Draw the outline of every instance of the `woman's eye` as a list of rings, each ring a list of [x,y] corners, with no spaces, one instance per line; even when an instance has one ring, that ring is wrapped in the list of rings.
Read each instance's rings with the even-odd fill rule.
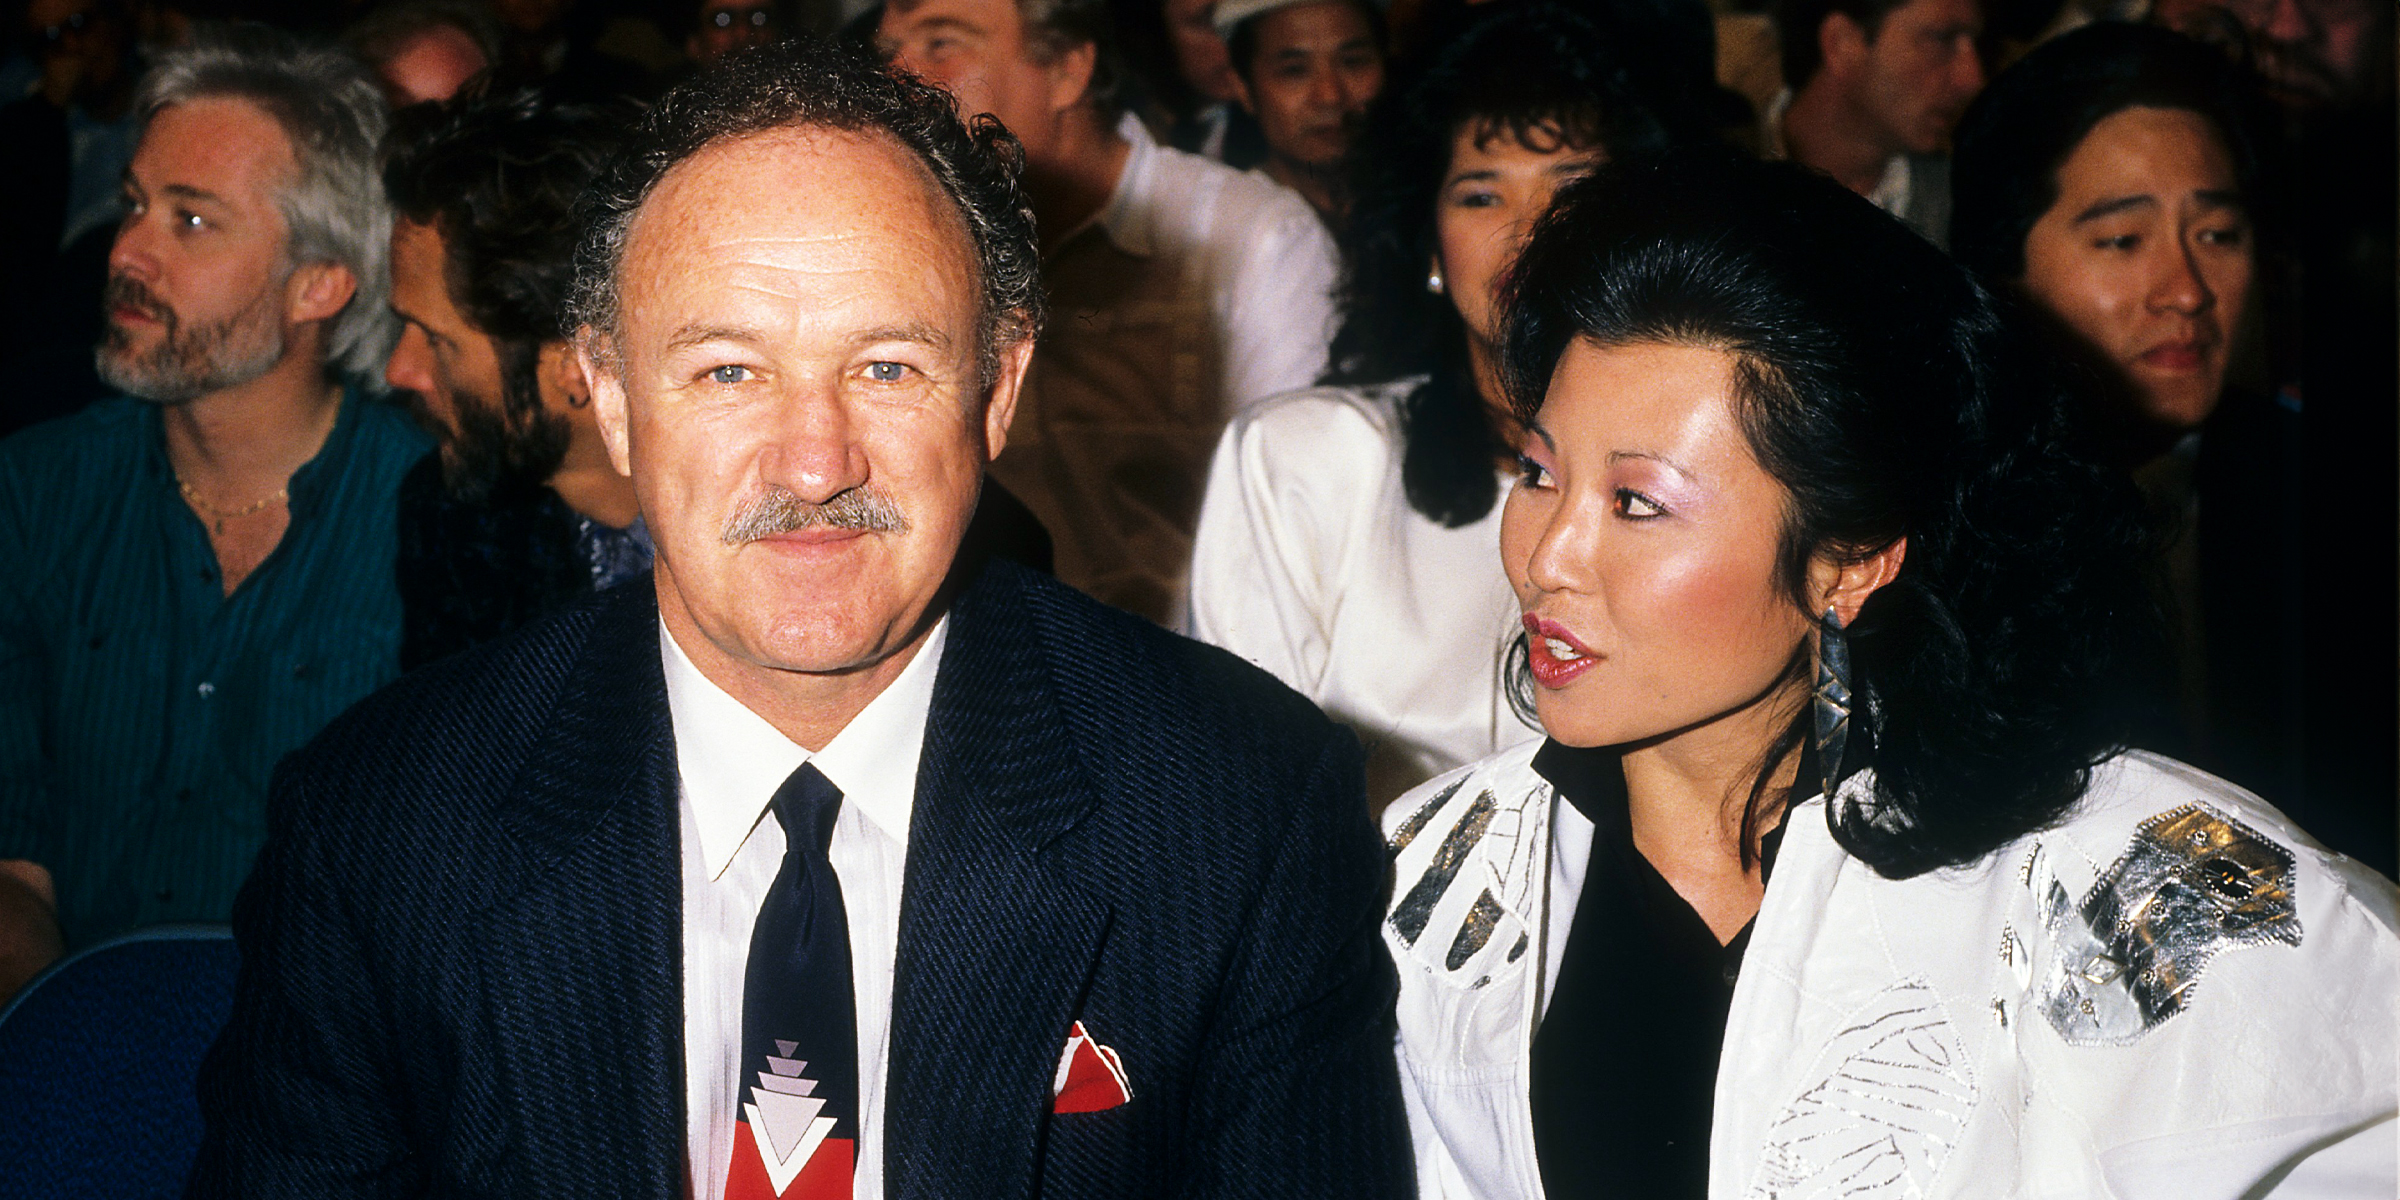
[[[736,365],[721,365],[708,370],[706,377],[710,382],[722,385],[732,385],[748,381],[753,376],[749,368]]]
[[[1516,460],[1521,481],[1524,486],[1541,488],[1550,486],[1551,481],[1549,473],[1541,464],[1529,456],[1519,453]]]
[[[1665,510],[1650,498],[1632,489],[1621,488],[1616,491],[1617,506],[1620,515],[1629,519],[1642,520],[1665,515]]]
[[[1494,207],[1500,203],[1500,198],[1494,193],[1487,191],[1476,191],[1458,194],[1452,203],[1461,208],[1477,209]]]

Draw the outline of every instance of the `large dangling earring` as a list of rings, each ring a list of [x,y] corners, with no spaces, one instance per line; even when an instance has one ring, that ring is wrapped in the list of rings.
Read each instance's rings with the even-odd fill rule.
[[[1829,806],[1841,777],[1841,767],[1848,734],[1853,698],[1850,664],[1842,622],[1834,609],[1829,607],[1820,620],[1817,642],[1815,683],[1812,695],[1814,747],[1822,775],[1823,793]]]
[[[1445,290],[1445,282],[1438,259],[1430,267],[1426,282],[1426,289],[1430,294],[1441,295]]]

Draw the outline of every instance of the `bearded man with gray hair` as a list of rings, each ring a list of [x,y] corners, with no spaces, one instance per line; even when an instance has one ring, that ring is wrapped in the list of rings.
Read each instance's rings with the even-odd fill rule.
[[[394,576],[396,488],[428,445],[400,411],[369,399],[357,382],[377,377],[395,333],[387,308],[389,216],[375,168],[386,113],[374,83],[347,57],[254,26],[214,30],[161,59],[138,91],[142,135],[125,179],[126,216],[111,251],[98,373],[124,396],[0,442],[0,694],[0,997],[61,951],[152,923],[225,920],[264,833],[267,777],[276,761],[344,708],[397,673],[401,613]]]

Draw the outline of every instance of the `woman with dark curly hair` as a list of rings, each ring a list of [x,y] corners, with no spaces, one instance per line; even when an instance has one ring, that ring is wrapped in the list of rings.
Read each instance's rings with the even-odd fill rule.
[[[1428,56],[1399,70],[1362,143],[1340,295],[1344,314],[1325,386],[1270,400],[1232,423],[1215,457],[1195,545],[1189,631],[1254,660],[1355,728],[1370,749],[1369,796],[1380,804],[1425,778],[1531,736],[1503,699],[1498,663],[1515,611],[1490,566],[1497,535],[1496,498],[1521,435],[1497,385],[1494,286],[1558,184],[1604,159],[1700,135],[1669,124],[1685,89],[1628,67],[1617,49],[1630,41],[1600,16],[1544,0],[1472,8],[1432,41]]]
[[[1549,736],[1428,783],[1386,814],[1398,883],[1385,934],[1401,975],[1399,1050],[1428,1196],[2192,1195],[2390,1195],[2400,961],[2391,884],[2316,845],[2261,799],[2175,761],[2124,749],[2118,681],[2145,650],[2147,522],[2128,483],[2075,448],[2061,394],[1966,271],[1860,197],[1798,168],[1708,155],[1609,166],[1563,190],[1526,249],[1509,301],[1504,376],[1530,436],[1502,524],[1502,562],[1522,611],[1533,706]]]

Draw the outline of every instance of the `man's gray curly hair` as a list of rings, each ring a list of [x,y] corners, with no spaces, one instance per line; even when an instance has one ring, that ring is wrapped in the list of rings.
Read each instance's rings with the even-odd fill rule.
[[[982,291],[978,364],[984,389],[996,378],[1002,349],[1038,337],[1045,314],[1032,212],[1018,181],[1024,160],[1016,139],[988,117],[962,123],[949,94],[907,74],[886,71],[877,60],[841,43],[803,39],[740,52],[668,92],[634,127],[628,143],[578,201],[575,220],[581,231],[569,317],[585,347],[612,367],[620,361],[621,319],[618,274],[629,232],[644,201],[672,168],[711,146],[784,128],[813,128],[886,135],[904,146],[928,171],[959,212],[969,237]]]
[[[253,103],[276,120],[291,144],[298,172],[277,200],[286,225],[285,263],[335,262],[351,270],[357,291],[327,328],[327,366],[363,384],[379,386],[385,361],[397,340],[398,326],[388,309],[391,216],[379,176],[378,153],[389,120],[384,98],[363,67],[336,47],[308,43],[262,25],[244,24],[202,26],[189,44],[164,53],[141,83],[135,109],[144,125],[165,108],[208,98],[233,97]]]

